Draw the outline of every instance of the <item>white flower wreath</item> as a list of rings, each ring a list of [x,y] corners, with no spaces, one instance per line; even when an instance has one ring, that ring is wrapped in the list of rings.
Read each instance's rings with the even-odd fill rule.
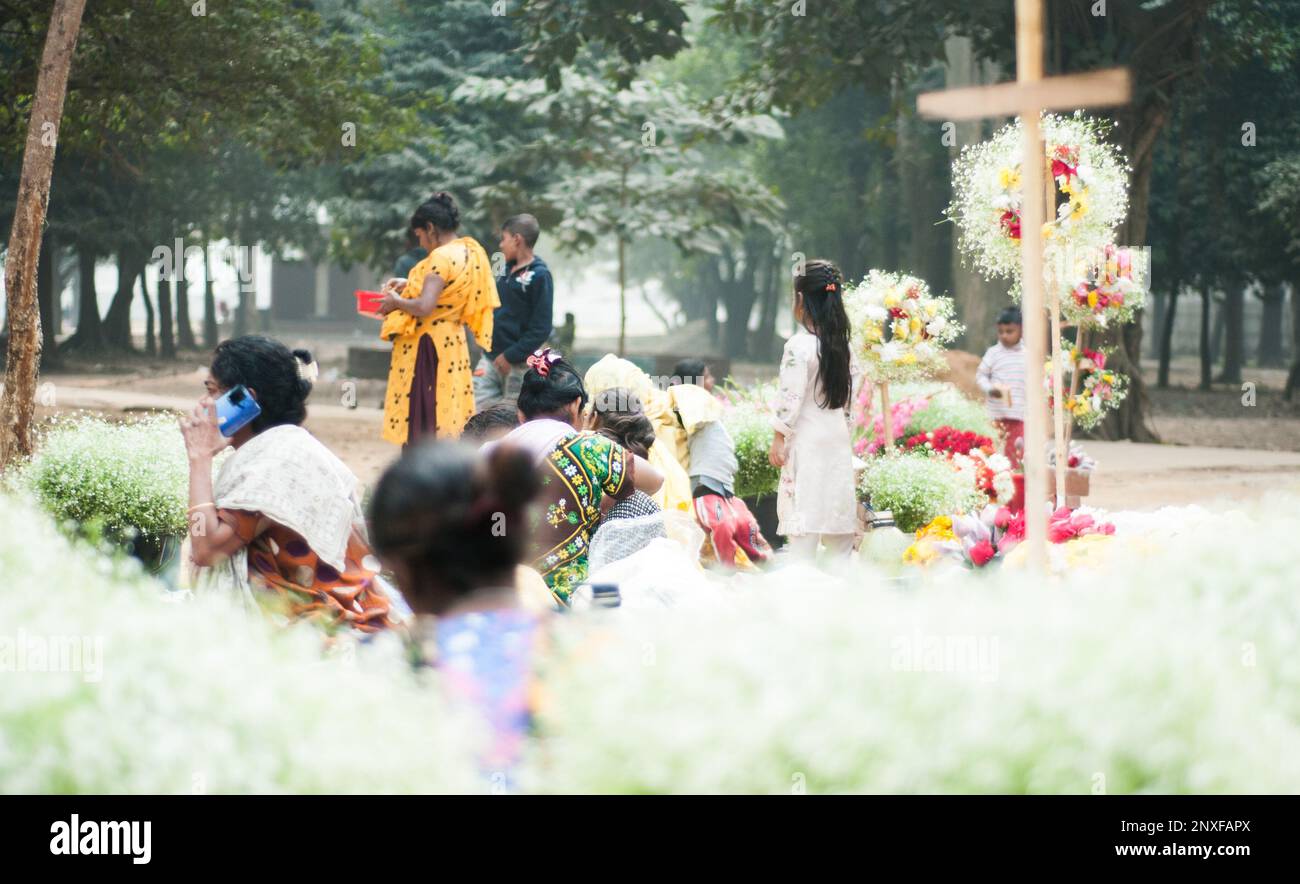
[[[1042,115],[1041,126],[1045,144],[1044,162],[1049,163],[1058,195],[1065,198],[1043,228],[1045,267],[1072,267],[1074,255],[1105,247],[1126,215],[1128,202],[1127,186],[1129,169],[1119,149],[1105,140],[1110,125],[1075,112],[1073,116]],[[959,249],[983,276],[1013,279],[1013,297],[1019,298],[1021,265],[1020,238],[1022,127],[1019,117],[987,141],[965,147],[953,166],[953,200],[946,213],[959,227]],[[1063,286],[1074,280],[1061,279]]]
[[[956,320],[952,299],[932,295],[924,280],[903,274],[872,270],[860,283],[844,292],[844,301],[855,349],[864,362],[864,368],[871,381],[903,381],[922,377],[946,368],[944,350],[964,329]]]

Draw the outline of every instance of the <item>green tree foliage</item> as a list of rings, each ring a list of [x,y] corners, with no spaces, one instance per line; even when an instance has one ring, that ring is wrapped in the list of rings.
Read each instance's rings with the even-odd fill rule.
[[[50,229],[56,240],[94,256],[116,255],[123,278],[102,334],[85,323],[90,343],[130,347],[128,320],[134,281],[154,246],[197,229],[270,241],[296,239],[303,213],[289,208],[304,199],[298,176],[320,162],[345,156],[344,127],[377,133],[368,144],[381,153],[401,131],[380,94],[366,87],[366,78],[379,70],[373,37],[329,27],[316,10],[293,0],[193,4],[156,0],[102,0],[88,8],[72,69],[51,196]],[[12,160],[21,146],[40,47],[42,17],[49,18],[49,1],[22,5],[0,31],[0,169],[0,212],[12,212]],[[230,209],[238,202],[242,217]]]
[[[665,238],[686,251],[717,253],[726,247],[731,237],[751,224],[774,225],[780,206],[769,190],[733,169],[710,167],[698,149],[708,142],[749,143],[752,139],[780,137],[780,126],[766,115],[712,115],[694,106],[682,89],[643,78],[620,90],[610,79],[572,70],[565,72],[558,90],[548,90],[543,80],[468,78],[454,94],[454,100],[511,108],[512,116],[546,122],[533,139],[518,141],[496,157],[496,169],[526,176],[550,173],[553,181],[542,191],[531,196],[538,215],[555,221],[549,229],[561,245],[580,252],[606,239],[618,249],[620,286],[620,351],[625,335],[627,245],[637,238]],[[474,199],[485,205],[508,205],[517,198],[517,184],[504,180],[475,188]]]

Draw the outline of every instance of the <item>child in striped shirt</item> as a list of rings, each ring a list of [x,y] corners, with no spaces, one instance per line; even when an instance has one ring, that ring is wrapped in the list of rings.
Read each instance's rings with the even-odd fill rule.
[[[1025,374],[1025,352],[1022,337],[1022,317],[1018,307],[1008,307],[1002,311],[997,320],[998,343],[987,349],[977,370],[976,382],[987,397],[986,408],[1005,440],[1004,452],[1014,466],[1019,466],[1020,460],[1016,441],[1023,440],[1024,428]]]

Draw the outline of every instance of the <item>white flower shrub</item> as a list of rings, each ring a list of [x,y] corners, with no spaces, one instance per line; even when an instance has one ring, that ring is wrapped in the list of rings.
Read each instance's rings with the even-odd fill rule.
[[[321,633],[308,625],[278,632],[260,616],[215,601],[169,602],[161,588],[128,559],[110,560],[64,538],[28,503],[6,497],[0,500],[0,692],[0,793],[355,793],[488,791],[465,747],[474,730],[449,714],[430,685],[421,686],[395,648],[343,646],[324,654]],[[36,652],[73,642],[76,671],[39,671],[67,666],[36,663]]]
[[[765,575],[730,607],[696,611],[689,619],[667,612],[605,620],[598,639],[582,636],[582,654],[552,669],[543,731],[549,744],[536,787],[558,792],[711,793],[869,792],[942,793],[1214,793],[1300,792],[1300,663],[1293,650],[1300,633],[1300,609],[1293,597],[1297,500],[1291,498],[1259,516],[1208,519],[1181,536],[1178,514],[1127,544],[1120,533],[1102,570],[1080,570],[1045,584],[1004,568],[996,577],[960,569],[918,578],[917,591],[901,591],[867,566],[839,577],[796,568]]]
[[[188,463],[183,441],[174,415],[162,414],[115,423],[84,414],[57,423],[43,435],[37,452],[23,470],[20,481],[58,521],[97,526],[111,540],[129,539],[137,534],[153,538],[185,534],[188,497]]]
[[[868,460],[859,488],[859,496],[868,502],[874,511],[891,511],[899,530],[912,533],[937,516],[977,509],[988,503],[987,496],[977,489],[973,476],[954,468],[947,458],[921,452],[909,453],[894,452]]]

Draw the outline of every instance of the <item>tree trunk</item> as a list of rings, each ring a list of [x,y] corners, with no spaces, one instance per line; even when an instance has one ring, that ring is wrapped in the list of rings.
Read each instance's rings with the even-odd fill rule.
[[[766,276],[760,302],[760,314],[756,336],[756,344],[754,348],[754,359],[765,363],[774,357],[774,353],[777,317],[782,303],[781,271],[785,264],[777,254],[773,252]]]
[[[97,353],[103,349],[104,343],[101,316],[100,318],[95,283],[96,256],[85,245],[77,248],[78,266],[78,316],[76,330],[62,345],[64,350],[79,350],[84,352]]]
[[[236,250],[236,262],[238,283],[238,296],[234,319],[233,337],[241,337],[249,332],[248,313],[249,290],[253,284],[251,268],[253,264],[250,248],[242,247]]]
[[[177,346],[181,349],[195,350],[197,346],[190,320],[190,316],[188,296],[188,281],[185,275],[182,262],[182,277],[176,281],[176,317],[178,329]]]
[[[619,285],[619,319],[618,356],[623,358],[626,354],[626,321],[627,317],[626,296],[626,239],[620,235],[618,239],[618,250],[617,254]]]
[[[136,279],[143,271],[147,258],[147,254],[130,245],[123,245],[118,251],[118,287],[103,322],[105,343],[107,347],[129,351],[134,350],[130,316]]]
[[[18,189],[5,264],[6,312],[10,329],[6,358],[4,394],[0,402],[0,470],[18,458],[29,456],[33,449],[33,424],[41,345],[40,320],[36,289],[36,275],[49,196],[59,124],[62,116],[69,73],[86,0],[54,0],[31,105]]]
[[[1169,379],[1173,332],[1175,323],[1180,284],[1176,283],[1170,290],[1167,295],[1160,325],[1159,362],[1157,385],[1158,389],[1166,389],[1169,385]]]
[[[1295,388],[1300,385],[1300,289],[1294,281],[1290,286],[1292,308],[1291,312],[1292,326],[1292,363],[1289,371],[1285,389],[1285,397],[1287,401],[1291,400]]]
[[[171,282],[160,268],[157,284],[157,300],[160,336],[161,356],[165,359],[175,359],[176,353],[172,308]]]
[[[702,298],[706,307],[705,316],[711,344],[717,345],[720,337],[720,331],[717,316],[717,305],[719,293],[724,287],[719,264],[725,259],[715,256],[710,256],[703,263],[701,273],[703,279],[702,292]]]
[[[146,314],[145,352],[151,357],[157,356],[157,347],[155,335],[155,313],[152,299],[147,286],[147,273],[143,268],[139,274],[139,281]]]
[[[214,293],[212,289],[212,277],[210,264],[209,245],[205,240],[203,245],[204,255],[204,277],[203,281],[204,289],[204,309],[203,334],[205,347],[211,350],[217,346],[219,339],[219,334]]]
[[[1256,360],[1259,367],[1281,367],[1285,365],[1284,322],[1286,291],[1284,284],[1276,283],[1265,287],[1262,299],[1262,313]]]
[[[1223,350],[1224,359],[1222,371],[1218,380],[1230,384],[1240,384],[1242,379],[1244,332],[1244,292],[1240,282],[1234,281],[1229,287],[1224,300],[1224,326],[1225,344]]]
[[[1212,374],[1213,360],[1211,350],[1211,334],[1210,330],[1212,293],[1207,283],[1202,290],[1200,338],[1199,342],[1200,360],[1200,377],[1199,390],[1208,391],[1212,388]]]
[[[724,332],[723,351],[727,357],[733,360],[745,358],[748,354],[748,327],[755,300],[760,259],[761,247],[754,237],[749,237],[744,244],[742,261],[744,265],[743,271],[735,273],[726,291],[727,322]]]
[[[57,354],[55,332],[58,314],[56,274],[57,258],[57,250],[51,236],[47,234],[39,255],[37,278],[37,295],[42,341],[40,365],[45,366],[56,360]]]
[[[1107,363],[1128,377],[1130,390],[1119,407],[1106,418],[1099,435],[1109,439],[1128,439],[1138,442],[1159,442],[1159,438],[1148,424],[1150,405],[1147,387],[1140,367],[1143,314],[1139,311],[1132,322],[1120,329],[1107,332],[1100,343],[1119,345]],[[1166,112],[1159,110],[1143,115],[1137,131],[1130,132],[1131,141],[1126,147],[1133,169],[1129,215],[1120,232],[1120,242],[1133,246],[1146,245],[1154,142],[1165,122]]]
[[[1224,332],[1226,320],[1225,313],[1227,308],[1223,299],[1217,299],[1215,303],[1210,331],[1211,337],[1209,349],[1211,364],[1217,364],[1223,351]]]

